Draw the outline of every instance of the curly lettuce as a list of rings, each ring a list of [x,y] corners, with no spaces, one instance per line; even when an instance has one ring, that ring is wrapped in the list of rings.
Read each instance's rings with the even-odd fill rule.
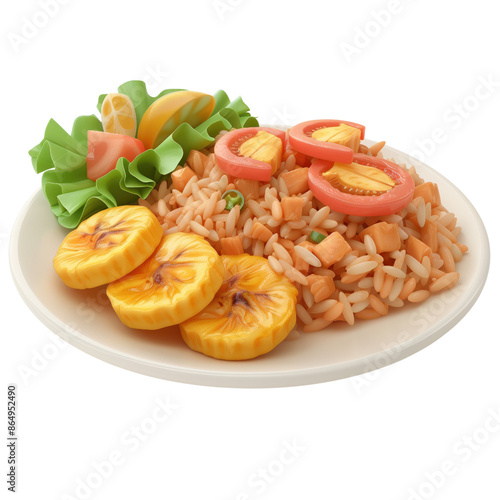
[[[179,164],[183,165],[191,149],[203,149],[213,144],[215,136],[221,131],[236,128],[258,126],[258,120],[250,115],[248,106],[239,97],[232,102],[225,92],[221,90],[215,94],[215,108],[209,119],[195,128],[186,123],[181,124],[174,132],[157,147],[143,152],[131,162],[124,158],[119,159],[115,169],[95,181],[88,179],[86,171],[87,135],[88,130],[102,131],[102,123],[95,115],[81,116],[76,119],[70,134],[53,120],[48,121],[43,140],[29,151],[35,173],[42,173],[42,190],[60,225],[69,229],[77,227],[81,221],[106,208],[136,203],[139,198],[145,199],[156,185],[168,176]],[[134,105],[139,123],[147,108],[157,99],[179,89],[166,89],[155,97],[149,96],[144,81],[129,81],[118,87],[118,91],[129,96]],[[99,96],[97,107],[99,111],[106,94]]]

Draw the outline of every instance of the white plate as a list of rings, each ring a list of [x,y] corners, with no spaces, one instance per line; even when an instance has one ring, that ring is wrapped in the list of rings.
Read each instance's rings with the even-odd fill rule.
[[[66,341],[91,355],[118,366],[147,375],[180,382],[203,385],[233,387],[276,387],[302,385],[334,380],[364,373],[404,358],[427,346],[451,329],[470,309],[479,296],[487,276],[489,264],[489,243],[483,223],[473,206],[457,188],[437,172],[417,160],[390,148],[384,148],[384,156],[414,165],[423,179],[438,183],[444,206],[456,213],[463,230],[461,240],[470,250],[457,267],[461,275],[459,285],[446,293],[435,295],[423,304],[412,304],[391,312],[388,316],[370,321],[359,321],[352,327],[338,324],[321,332],[302,334],[295,340],[285,341],[270,353],[254,360],[234,362],[213,359],[191,350],[184,344],[176,327],[156,332],[136,331],[123,326],[107,302],[104,287],[97,290],[79,291],[68,288],[60,281],[52,266],[52,260],[66,233],[53,216],[41,191],[37,192],[21,211],[13,230],[10,248],[11,270],[19,292],[33,313],[49,328]]]

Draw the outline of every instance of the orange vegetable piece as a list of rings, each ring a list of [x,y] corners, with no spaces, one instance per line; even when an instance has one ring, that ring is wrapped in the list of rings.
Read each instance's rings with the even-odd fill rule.
[[[221,246],[221,254],[226,255],[239,255],[244,253],[243,245],[241,237],[236,236],[231,237],[227,237],[220,240]]]
[[[289,240],[279,237],[278,239],[278,243],[280,243],[284,248],[290,252],[294,247],[295,246],[293,242]]]
[[[353,250],[343,237],[343,236],[336,232],[334,232],[315,246],[312,250],[315,255],[319,258],[324,267],[329,267],[338,262],[348,253]]]
[[[420,196],[424,199],[425,203],[430,202],[433,209],[434,208],[441,205],[441,202],[439,190],[437,184],[429,182],[427,182],[415,187],[414,194],[414,199]]]
[[[236,189],[241,192],[246,200],[252,199],[257,200],[259,197],[259,183],[257,180],[243,179],[238,179],[234,181]]]
[[[431,251],[435,253],[438,251],[439,244],[437,227],[435,222],[427,220],[423,228],[421,228],[421,232],[422,240],[426,245],[430,247]]]
[[[295,251],[292,251],[292,258],[294,267],[299,271],[307,274],[309,271],[309,264],[305,261],[299,256],[297,254]]]
[[[406,252],[421,263],[424,256],[432,257],[432,251],[430,247],[425,243],[411,235],[410,235],[407,241],[406,248]]]
[[[302,216],[302,211],[304,203],[304,199],[300,197],[284,197],[281,202],[281,206],[283,211],[283,216],[284,220],[291,221],[299,221]]]
[[[413,215],[408,217],[407,216],[406,221],[407,221],[411,222],[415,228],[420,229],[420,227],[418,223],[418,220],[416,215]]]
[[[306,241],[301,242],[298,246],[299,246],[303,247],[312,252],[314,247],[316,246],[315,244],[311,242],[306,240]]]
[[[329,276],[324,276],[316,275],[312,274],[312,275],[307,276],[308,286],[315,299],[315,302],[320,302],[328,298],[335,290],[335,286],[334,282],[333,277]]]
[[[173,172],[171,175],[172,184],[173,188],[182,192],[184,189],[187,183],[192,177],[196,175],[193,170],[189,167],[183,167]]]
[[[262,224],[259,222],[255,222],[252,229],[251,233],[251,237],[266,242],[272,237],[273,233],[267,228]]]
[[[281,174],[281,177],[284,181],[288,189],[289,195],[295,195],[299,194],[304,193],[308,190],[308,168],[297,168],[295,169]]]
[[[400,249],[401,241],[398,229],[398,225],[395,223],[380,222],[368,227],[359,234],[362,239],[367,234],[371,236],[376,246],[378,253],[395,251]]]

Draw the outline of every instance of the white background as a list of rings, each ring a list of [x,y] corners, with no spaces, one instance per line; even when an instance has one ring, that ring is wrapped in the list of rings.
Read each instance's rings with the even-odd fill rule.
[[[490,414],[500,412],[498,314],[498,262],[493,258],[488,283],[472,311],[447,335],[418,354],[367,377],[296,388],[264,390],[219,389],[184,385],[153,379],[111,366],[58,341],[30,312],[16,293],[8,268],[8,237],[18,211],[40,184],[26,151],[39,142],[51,116],[68,129],[77,115],[94,113],[97,96],[130,79],[147,79],[152,94],[169,87],[186,88],[212,93],[222,87],[233,97],[241,94],[263,123],[293,123],[314,118],[341,118],[366,124],[369,139],[386,139],[391,146],[410,153],[421,150],[421,157],[463,191],[479,211],[489,232],[493,257],[498,251],[499,145],[500,87],[498,11],[490,0],[467,2],[419,0],[329,1],[210,0],[163,2],[143,0],[128,8],[124,1],[49,1],[51,16],[43,15],[42,0],[4,3],[1,19],[2,85],[1,237],[2,397],[6,401],[6,383],[18,384],[19,416],[19,470],[17,499],[120,498],[233,500],[238,499],[456,499],[499,498],[500,425],[483,430]],[[156,399],[169,398],[177,407],[166,421],[154,425]],[[120,454],[121,460],[97,475],[94,466]],[[149,433],[140,443],[131,438],[134,426],[144,425]],[[36,366],[36,374],[22,377],[19,368]],[[296,456],[284,452],[284,442],[297,447]],[[6,449],[2,445],[1,470],[6,470]],[[90,480],[92,490],[77,486]],[[489,79],[491,88],[477,86]],[[44,26],[28,28],[32,20]]]

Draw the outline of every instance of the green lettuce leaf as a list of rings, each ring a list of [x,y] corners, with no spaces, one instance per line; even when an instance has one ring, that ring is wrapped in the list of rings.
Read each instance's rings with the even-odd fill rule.
[[[35,173],[42,173],[42,190],[55,216],[63,227],[73,230],[83,220],[97,212],[111,207],[136,203],[139,198],[145,199],[159,182],[166,178],[179,165],[184,164],[191,149],[201,150],[213,144],[215,136],[224,129],[259,126],[257,119],[250,115],[248,106],[239,97],[232,102],[225,92],[221,90],[214,94],[215,108],[209,119],[195,128],[186,123],[182,124],[156,148],[143,152],[131,162],[124,158],[118,160],[116,168],[94,182],[86,177],[87,131],[92,130],[102,131],[102,124],[95,115],[81,116],[76,119],[70,135],[51,118],[46,128],[43,140],[29,151]],[[129,96],[133,102],[139,123],[147,108],[157,99],[178,89],[166,89],[153,98],[148,94],[145,83],[141,81],[129,81],[118,87],[118,91]],[[99,111],[106,94],[99,96],[97,107]]]

